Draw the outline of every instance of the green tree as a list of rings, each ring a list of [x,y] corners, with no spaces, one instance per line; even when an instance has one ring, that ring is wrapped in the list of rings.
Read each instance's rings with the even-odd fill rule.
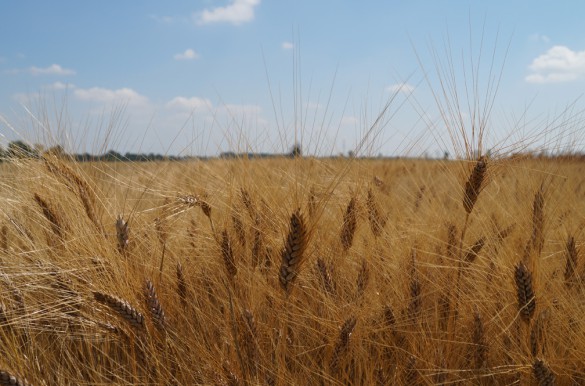
[[[31,146],[20,140],[16,140],[18,141],[13,141],[9,143],[7,151],[7,156],[14,158],[28,158],[37,157],[38,155],[34,149]]]

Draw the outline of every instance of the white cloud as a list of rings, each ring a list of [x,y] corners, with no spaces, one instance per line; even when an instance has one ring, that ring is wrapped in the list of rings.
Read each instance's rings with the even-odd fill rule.
[[[14,69],[6,71],[6,73],[13,74],[26,73],[30,74],[34,76],[43,75],[56,75],[63,76],[74,75],[77,73],[73,70],[64,68],[57,64],[53,64],[45,68],[38,67],[32,66],[26,69]]]
[[[63,68],[63,67],[57,64],[53,64],[45,68],[41,68],[33,66],[28,69],[31,75],[60,75],[64,76],[69,75],[75,75],[75,71],[70,69]]]
[[[82,89],[78,88],[74,90],[75,97],[83,101],[107,103],[126,103],[131,106],[139,106],[148,104],[148,98],[129,88],[123,88],[114,90],[98,87],[94,87],[87,89]]]
[[[529,68],[533,73],[526,76],[525,81],[529,83],[553,83],[568,82],[580,79],[585,77],[585,51],[574,51],[565,46],[554,46],[545,53],[534,59]]]
[[[204,109],[208,110],[212,108],[212,103],[208,100],[210,99],[195,97],[188,98],[179,96],[174,98],[166,104],[166,108],[191,111]]]
[[[396,83],[398,84],[394,84],[387,87],[386,90],[391,92],[394,93],[405,93],[409,94],[413,92],[415,88],[415,87],[407,83]]]
[[[174,55],[174,59],[177,60],[191,60],[199,58],[199,55],[194,50],[189,48],[190,49],[186,49],[183,53],[181,53]]]
[[[74,84],[59,82],[61,81],[58,81],[46,87],[49,89],[57,90],[74,89],[75,87],[75,85]]]
[[[294,48],[294,47],[293,43],[286,41],[282,43],[281,47],[285,50],[290,50]]]
[[[252,21],[255,17],[254,8],[259,5],[261,0],[232,0],[231,3],[223,7],[218,7],[211,9],[206,9],[196,15],[197,21],[198,23],[203,24],[222,22],[230,23],[235,25],[239,25],[243,23]]]

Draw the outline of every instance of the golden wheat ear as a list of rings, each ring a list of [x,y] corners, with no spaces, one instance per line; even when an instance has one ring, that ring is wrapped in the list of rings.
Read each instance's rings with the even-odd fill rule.
[[[340,362],[343,357],[347,352],[349,350],[350,338],[355,328],[357,323],[357,319],[352,316],[345,320],[342,326],[337,340],[335,344],[332,356],[330,362],[330,368],[331,372],[335,373],[339,371]]]
[[[141,329],[145,326],[143,314],[138,311],[137,309],[130,305],[127,301],[117,297],[105,293],[94,291],[93,293],[95,300],[99,302],[104,304],[113,310],[120,316],[128,322],[137,329]]]
[[[353,243],[354,236],[357,229],[358,222],[357,209],[357,201],[355,197],[352,197],[349,202],[343,217],[343,222],[340,234],[340,240],[344,250],[346,251],[350,249]]]
[[[302,263],[305,257],[305,253],[307,246],[307,231],[304,219],[299,208],[291,216],[290,221],[289,230],[284,248],[281,255],[281,265],[279,273],[279,280],[282,287],[288,295],[293,287],[292,286],[298,275]]]
[[[226,229],[222,230],[221,249],[222,256],[226,270],[230,279],[234,278],[238,271],[235,261],[232,247],[232,243]]]
[[[534,292],[532,275],[530,271],[522,261],[515,268],[515,280],[517,292],[519,312],[523,320],[527,322],[531,319],[534,314],[536,307],[536,301]]]
[[[147,306],[150,313],[153,321],[155,325],[159,330],[164,331],[166,327],[166,320],[164,311],[161,305],[156,292],[154,285],[151,280],[147,279],[145,282],[144,294],[145,296]]]
[[[482,155],[477,161],[465,185],[465,189],[464,193],[463,204],[465,211],[469,214],[471,213],[474,207],[480,192],[486,175],[487,167],[487,159]]]
[[[129,243],[129,226],[128,222],[124,220],[123,215],[119,214],[117,218],[115,223],[117,238],[117,244],[118,250],[121,254],[125,254],[127,250]]]
[[[533,373],[537,381],[539,386],[554,386],[556,383],[556,379],[555,375],[549,367],[541,360],[537,359],[533,364],[532,369],[533,367]]]

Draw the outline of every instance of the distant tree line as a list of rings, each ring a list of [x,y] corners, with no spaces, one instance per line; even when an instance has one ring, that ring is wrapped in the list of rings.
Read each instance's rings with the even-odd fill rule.
[[[48,148],[38,144],[30,145],[25,142],[20,140],[16,140],[9,143],[6,149],[0,146],[0,162],[9,159],[14,159],[39,158],[44,154],[51,154],[61,158],[66,158],[80,162],[109,161],[107,162],[122,161],[137,162],[175,160],[187,160],[195,157],[185,156],[173,156],[150,153],[134,153],[128,152],[124,154],[111,150],[103,154],[98,155],[87,153],[68,153],[59,145]]]
[[[104,154],[76,153],[68,153],[59,145],[47,148],[39,144],[31,145],[21,140],[17,140],[9,143],[6,149],[0,146],[0,162],[12,159],[40,158],[43,154],[49,154],[79,162],[96,162],[100,161],[113,162],[137,162],[160,161],[180,161],[196,159],[203,160],[217,158],[204,156],[178,156],[149,153],[133,153],[129,152],[122,154],[114,150],[110,150]],[[220,153],[218,158],[229,159],[245,158],[249,159],[266,158],[280,158],[284,157],[295,158],[304,156],[300,144],[295,144],[288,153],[270,153],[242,152],[238,153],[230,151]],[[585,161],[585,153],[574,152],[570,153],[549,153],[543,151],[537,152],[513,153],[508,158],[539,159],[574,160]],[[358,158],[395,159],[401,157],[387,157],[380,155],[376,157],[361,156]],[[450,154],[446,151],[442,160],[450,160]],[[351,150],[347,157],[355,159],[355,155]],[[325,158],[334,158],[345,157],[341,155]]]
[[[51,154],[61,158],[65,158],[81,162],[92,162],[101,161],[114,162],[119,161],[136,162],[159,161],[171,161],[195,159],[206,159],[215,157],[203,157],[162,155],[153,153],[133,153],[129,152],[122,154],[114,150],[98,155],[87,153],[67,153],[60,144],[46,149],[43,145],[37,144],[32,145],[20,140],[9,142],[7,149],[0,147],[0,162],[9,159],[39,158],[44,154]],[[262,158],[285,157],[302,157],[302,152],[300,144],[295,144],[291,149],[289,153],[282,154],[270,153],[256,153],[250,152],[246,153],[224,152],[219,155],[220,158]]]

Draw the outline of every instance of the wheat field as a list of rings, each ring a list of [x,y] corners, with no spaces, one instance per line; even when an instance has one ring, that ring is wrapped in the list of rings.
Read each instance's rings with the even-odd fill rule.
[[[0,385],[425,385],[436,384],[491,385],[585,385],[585,269],[581,250],[585,217],[585,164],[578,158],[482,158],[465,161],[287,158],[141,163],[76,163],[46,154],[39,159],[17,159],[2,164],[0,244]]]

